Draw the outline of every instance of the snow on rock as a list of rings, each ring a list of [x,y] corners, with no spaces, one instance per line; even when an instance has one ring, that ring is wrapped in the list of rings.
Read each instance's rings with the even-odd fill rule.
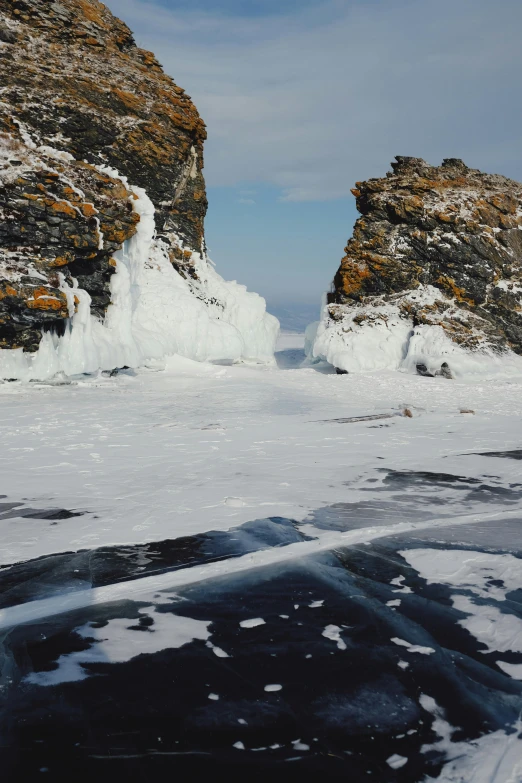
[[[343,372],[356,372],[389,369],[450,378],[497,372],[522,374],[522,232],[522,185],[502,176],[484,174],[455,159],[445,159],[440,167],[431,166],[419,158],[397,157],[386,177],[357,183],[353,191],[362,217],[357,221],[329,294],[325,297],[320,322],[309,327],[305,348],[310,361],[325,360]]]
[[[413,292],[401,297],[375,298],[369,305],[337,305],[335,311],[330,304],[323,307],[321,320],[309,326],[305,336],[305,352],[311,362],[326,361],[341,370],[349,372],[361,372],[379,370],[395,370],[444,377],[443,365],[447,364],[450,372],[445,377],[466,378],[490,374],[522,375],[522,358],[512,352],[499,352],[486,345],[475,351],[468,350],[450,339],[441,324],[415,324],[412,320],[404,318],[404,306],[413,302],[422,302],[427,306],[442,301],[450,305],[449,300],[432,286],[421,286]],[[418,372],[423,365],[426,372]]]
[[[175,354],[199,361],[272,363],[278,321],[267,314],[264,300],[237,283],[224,281],[216,272],[205,251],[204,225],[207,203],[203,173],[203,145],[207,130],[189,96],[164,73],[153,54],[137,47],[130,30],[97,0],[67,0],[62,4],[26,0],[24,14],[8,3],[3,5],[3,23],[16,29],[15,41],[0,47],[5,93],[0,108],[0,379],[46,380],[57,373],[72,375],[127,366],[137,367]]]
[[[130,201],[140,218],[135,235],[115,254],[116,270],[110,281],[111,299],[104,322],[91,314],[91,296],[74,282],[72,288],[62,278],[62,289],[67,298],[70,316],[62,336],[48,332],[44,333],[38,351],[31,353],[18,349],[0,349],[0,377],[27,380],[45,380],[61,372],[68,376],[125,366],[136,367],[176,354],[198,361],[250,361],[271,363],[279,329],[277,319],[266,313],[265,300],[235,282],[226,282],[217,273],[206,255],[192,253],[197,279],[183,278],[169,260],[167,244],[155,237],[154,206],[143,188],[130,187],[136,198]],[[118,174],[112,170],[106,170],[114,177]]]

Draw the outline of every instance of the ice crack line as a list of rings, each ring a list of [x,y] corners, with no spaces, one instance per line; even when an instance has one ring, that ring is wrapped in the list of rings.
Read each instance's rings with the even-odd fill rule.
[[[495,512],[459,515],[451,518],[434,519],[421,522],[403,522],[391,525],[371,527],[343,532],[331,532],[311,541],[300,542],[277,548],[260,550],[237,558],[218,561],[159,574],[61,595],[17,605],[0,610],[0,629],[6,629],[20,624],[38,621],[47,617],[119,600],[139,600],[143,593],[182,587],[211,579],[229,576],[276,564],[298,559],[336,548],[366,543],[388,536],[434,528],[441,528],[478,523],[499,518],[513,517],[522,515],[522,508],[508,510],[499,510]]]

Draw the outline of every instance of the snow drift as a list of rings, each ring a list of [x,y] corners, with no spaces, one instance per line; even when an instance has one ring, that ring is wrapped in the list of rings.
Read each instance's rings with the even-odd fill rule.
[[[45,331],[37,353],[28,353],[20,349],[0,349],[0,378],[14,378],[24,380],[46,380],[60,372],[68,376],[125,366],[136,367],[175,354],[199,361],[246,361],[272,363],[279,326],[277,319],[267,313],[264,299],[235,282],[227,282],[217,274],[210,259],[204,254],[193,252],[191,260],[196,274],[194,279],[181,276],[170,263],[167,244],[155,237],[154,205],[143,188],[129,186],[124,177],[107,168],[107,173],[118,176],[137,198],[131,202],[141,218],[135,235],[115,254],[116,270],[111,279],[111,302],[103,321],[91,314],[91,296],[75,282],[70,286],[62,275],[61,288],[67,297],[70,316],[62,336]]]

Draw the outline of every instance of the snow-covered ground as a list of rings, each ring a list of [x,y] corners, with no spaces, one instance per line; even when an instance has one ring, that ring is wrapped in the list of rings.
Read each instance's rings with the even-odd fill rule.
[[[222,612],[241,579],[241,634],[276,634],[268,617],[270,584],[301,570],[323,587],[307,599],[312,618],[324,618],[317,640],[337,661],[357,650],[358,612],[371,610],[379,620],[379,641],[393,665],[393,688],[382,679],[319,702],[315,714],[339,732],[339,714],[359,727],[352,703],[372,721],[370,690],[380,693],[384,713],[395,698],[412,720],[392,725],[379,780],[497,783],[522,780],[522,747],[515,724],[522,707],[522,481],[522,379],[512,378],[469,383],[388,371],[338,376],[329,365],[303,366],[303,334],[281,334],[274,366],[199,364],[185,358],[172,358],[164,371],[143,370],[85,377],[65,385],[7,383],[0,385],[0,542],[1,577],[9,581],[0,613],[2,631],[27,621],[39,632],[58,619],[80,643],[51,656],[42,671],[22,671],[23,688],[62,687],[69,681],[89,681],[89,665],[131,666],[133,658],[198,644],[216,658],[242,656],[229,638],[216,636],[213,616],[179,603],[173,615],[161,607],[179,595],[192,602],[230,589],[219,605]],[[133,653],[132,636],[121,609],[93,634],[86,624],[99,616],[66,614],[122,603],[157,628],[156,637],[142,635]],[[93,563],[124,549],[129,572],[95,579]],[[284,700],[290,675],[281,669],[265,682],[263,698]],[[287,741],[294,757],[305,758],[314,744],[296,734]],[[335,612],[327,593],[348,580],[355,580]],[[397,695],[415,675],[415,697]],[[248,735],[238,735],[233,753],[248,749]],[[457,691],[464,714],[452,706],[451,687]],[[303,660],[314,652],[313,643],[302,643]],[[220,706],[215,684],[207,704]],[[66,580],[56,577],[58,565],[71,571]],[[376,640],[364,642],[367,656],[375,649]],[[276,617],[294,617],[291,606]],[[296,636],[283,640],[286,652]],[[83,550],[85,554],[48,557]],[[425,776],[430,758],[433,778]],[[422,734],[422,747],[411,745]]]
[[[99,375],[62,386],[8,383],[0,386],[1,468],[2,491],[10,501],[25,502],[33,508],[63,507],[87,513],[63,522],[42,534],[39,522],[4,521],[0,549],[0,562],[9,563],[58,551],[112,544],[148,541],[230,527],[260,517],[283,515],[302,521],[314,508],[367,497],[368,481],[379,477],[383,467],[399,470],[439,469],[443,457],[445,473],[499,473],[499,460],[473,456],[475,452],[520,447],[522,438],[521,382],[508,381],[474,385],[389,372],[337,377],[329,367],[298,369],[302,335],[283,334],[277,360],[284,367],[218,366],[174,358],[166,371],[123,372],[113,377]],[[390,414],[389,420],[342,424],[336,418]],[[504,467],[503,480],[517,480],[521,467],[515,462]],[[411,408],[413,418],[402,417],[403,407]]]

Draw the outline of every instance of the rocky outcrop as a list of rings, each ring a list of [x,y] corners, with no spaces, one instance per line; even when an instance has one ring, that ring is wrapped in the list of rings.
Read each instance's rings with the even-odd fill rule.
[[[447,159],[437,168],[418,158],[397,157],[386,177],[357,183],[353,191],[360,214],[325,305],[323,320],[314,343],[315,355],[327,358],[343,370],[397,367],[416,368],[420,374],[449,376],[464,364],[469,368],[511,353],[522,354],[522,185],[503,176],[485,174],[467,167],[460,159]]]
[[[0,0],[0,378],[47,378],[58,372],[73,374],[129,364],[133,366],[177,352],[194,359],[235,360],[239,359],[272,360],[278,323],[266,313],[264,299],[220,278],[206,257],[203,225],[207,204],[202,168],[205,126],[189,96],[166,75],[152,53],[138,48],[129,29],[98,0]]]
[[[138,218],[128,198],[132,195],[118,174],[147,191],[155,207],[156,231],[169,245],[172,263],[185,274],[193,274],[192,252],[204,249],[203,223],[207,204],[202,173],[205,127],[188,95],[163,72],[154,55],[137,47],[129,29],[96,0],[67,0],[63,3],[38,0],[0,0],[0,347],[19,347],[32,352],[39,346],[42,328],[58,329],[68,315],[67,302],[59,280],[71,283],[72,277],[91,295],[93,312],[102,317],[110,301],[109,283],[115,267],[113,255],[134,233]]]

